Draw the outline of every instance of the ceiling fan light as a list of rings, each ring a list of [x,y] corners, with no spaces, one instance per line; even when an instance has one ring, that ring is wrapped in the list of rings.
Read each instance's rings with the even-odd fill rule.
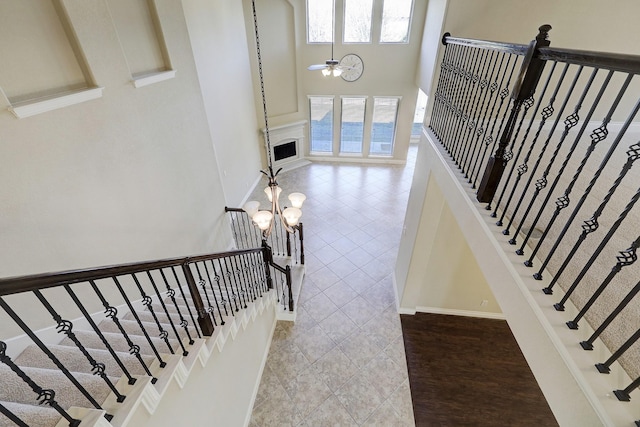
[[[329,68],[326,68],[322,69],[322,74],[325,76],[329,76],[331,74],[331,70]]]
[[[339,77],[342,73],[343,70],[340,68],[334,68],[333,71],[333,76],[335,77]]]

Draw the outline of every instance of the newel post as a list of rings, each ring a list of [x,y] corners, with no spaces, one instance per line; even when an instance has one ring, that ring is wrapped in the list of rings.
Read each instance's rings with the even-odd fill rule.
[[[477,193],[477,201],[489,204],[493,199],[509,158],[505,156],[506,148],[511,140],[518,116],[524,101],[533,96],[546,62],[538,57],[538,48],[549,46],[548,33],[552,27],[548,25],[542,25],[536,38],[530,42],[529,48],[521,66],[519,76],[515,82],[511,97],[513,102],[511,111],[499,140],[496,151],[489,159]]]

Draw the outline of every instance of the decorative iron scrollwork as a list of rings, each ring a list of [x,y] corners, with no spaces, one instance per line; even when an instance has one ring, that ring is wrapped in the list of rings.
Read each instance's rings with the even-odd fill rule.
[[[129,353],[132,355],[137,356],[140,352],[140,347],[141,346],[133,344],[129,349]]]
[[[595,231],[599,228],[599,224],[597,220],[597,218],[593,217],[588,220],[584,221],[583,225],[581,226],[583,230],[583,234],[587,234],[591,233]]]
[[[555,203],[557,207],[559,210],[562,209],[566,208],[569,204],[570,202],[570,197],[569,199],[568,195],[563,195],[558,198]]]
[[[145,295],[142,300],[142,304],[147,307],[148,307],[152,304],[152,300],[149,296]]]
[[[43,390],[39,391],[37,399],[39,404],[45,404],[51,406],[55,401],[55,391],[50,389],[41,389]]]
[[[93,374],[93,375],[97,375],[102,377],[105,373],[106,367],[104,363],[101,363],[97,362],[93,364],[91,370]]]
[[[591,141],[592,139],[592,144],[596,144],[607,138],[608,134],[608,130],[605,123],[599,127],[593,130],[591,134],[590,135]]]
[[[171,298],[174,298],[176,293],[174,289],[169,288],[167,291],[167,295]]]
[[[118,312],[116,308],[112,306],[108,306],[105,310],[104,312],[107,318],[115,319],[118,313]]]

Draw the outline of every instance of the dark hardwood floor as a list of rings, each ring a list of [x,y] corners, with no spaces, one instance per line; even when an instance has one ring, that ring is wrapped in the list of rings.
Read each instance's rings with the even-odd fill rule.
[[[558,425],[506,322],[507,321],[434,314],[418,313],[414,315],[402,315],[401,319],[416,426],[420,427],[431,426],[507,426],[511,427],[528,426],[542,427]]]

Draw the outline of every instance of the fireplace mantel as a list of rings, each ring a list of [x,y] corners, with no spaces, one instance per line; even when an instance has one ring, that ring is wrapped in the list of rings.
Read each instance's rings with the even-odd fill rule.
[[[302,166],[310,163],[305,157],[305,152],[306,130],[307,121],[305,120],[283,125],[269,128],[269,132],[271,145],[271,153],[274,169],[282,168],[287,170]],[[295,150],[282,150],[287,152],[287,157],[276,159],[275,148],[281,146],[295,142]],[[266,129],[262,128],[263,136],[266,150]]]

